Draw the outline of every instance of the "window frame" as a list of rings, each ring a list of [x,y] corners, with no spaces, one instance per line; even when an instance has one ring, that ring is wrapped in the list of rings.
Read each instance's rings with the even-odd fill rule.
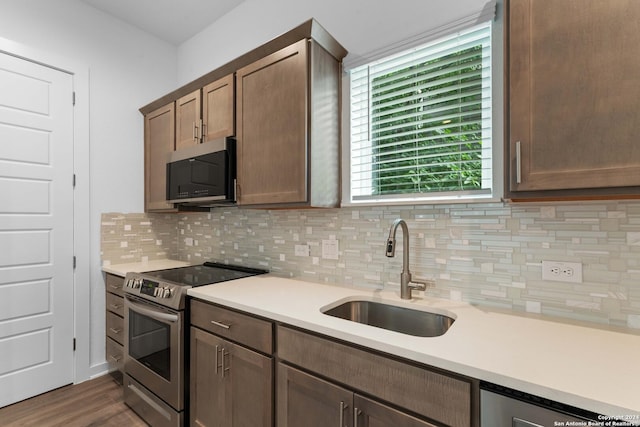
[[[491,89],[492,103],[492,149],[491,164],[492,186],[490,191],[465,192],[461,191],[442,193],[426,193],[417,197],[412,194],[400,194],[354,200],[351,193],[351,109],[350,76],[348,69],[343,72],[342,85],[342,93],[343,117],[341,130],[343,143],[341,157],[342,170],[341,179],[342,194],[341,207],[362,206],[413,205],[455,203],[478,203],[499,202],[503,200],[504,190],[504,88],[503,66],[504,62],[503,33],[502,17],[498,10],[491,26],[491,69],[492,85]],[[386,54],[363,62],[370,63],[409,48],[405,46],[392,52],[387,48],[379,49]],[[425,40],[411,41],[414,46],[447,36],[439,31],[439,35]],[[460,29],[454,31],[448,31],[448,35],[457,33]]]

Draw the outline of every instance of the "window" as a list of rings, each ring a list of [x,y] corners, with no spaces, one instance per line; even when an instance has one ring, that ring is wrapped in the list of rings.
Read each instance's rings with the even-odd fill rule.
[[[491,197],[493,184],[492,145],[491,21],[483,24],[350,70],[350,199],[345,203],[447,200]]]

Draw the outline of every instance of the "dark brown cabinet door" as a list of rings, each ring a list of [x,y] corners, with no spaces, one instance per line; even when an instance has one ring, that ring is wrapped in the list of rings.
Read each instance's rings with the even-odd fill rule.
[[[176,143],[175,149],[178,150],[192,146],[197,145],[201,142],[201,131],[202,127],[201,114],[201,91],[199,89],[176,100]]]
[[[509,129],[507,146],[508,160],[508,195],[513,198],[522,197],[520,192],[538,192],[558,189],[557,195],[587,194],[582,189],[601,189],[592,194],[613,194],[602,189],[618,187],[618,192],[636,192],[629,186],[640,186],[640,144],[636,143],[640,130],[640,82],[637,71],[640,64],[640,33],[635,29],[640,17],[640,2],[633,0],[606,2],[599,0],[511,0],[508,4],[508,49]]]
[[[226,413],[230,417],[224,425],[234,427],[273,427],[273,363],[272,359],[246,348],[225,341],[222,351],[223,381],[226,394]]]
[[[419,419],[407,414],[382,404],[359,395],[354,395],[354,416],[358,421],[354,423],[358,427],[388,427],[392,426],[413,427],[436,427],[435,425]]]
[[[283,364],[278,364],[278,404],[277,423],[278,427],[292,427],[296,426],[315,427],[337,426],[344,427],[388,427],[392,426],[413,427],[435,427],[435,425],[354,393],[349,390]]]
[[[145,116],[145,211],[174,211],[174,205],[166,201],[166,170],[167,154],[175,150],[175,108],[173,102],[150,113]]]
[[[192,426],[214,426],[221,425],[225,408],[225,395],[222,383],[220,355],[223,340],[213,335],[192,327],[191,332],[190,379],[190,418]]]
[[[219,427],[271,427],[273,423],[273,376],[272,359],[263,355],[229,342],[217,336],[192,327],[191,332],[190,413],[191,425],[196,426]]]
[[[307,159],[308,143],[307,138],[308,88],[307,79],[308,73],[307,40],[302,40],[237,71],[237,115],[239,204],[249,205],[305,203],[307,199]]]
[[[283,364],[278,364],[277,427],[325,427],[330,426],[353,427],[353,392]]]
[[[205,86],[202,90],[202,116],[203,120],[202,131],[202,142],[235,135],[235,76],[231,74]]]

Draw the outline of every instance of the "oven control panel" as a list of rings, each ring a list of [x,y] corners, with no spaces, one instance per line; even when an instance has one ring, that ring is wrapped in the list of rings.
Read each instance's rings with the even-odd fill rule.
[[[154,301],[160,304],[175,308],[180,308],[175,305],[180,305],[180,301],[182,297],[181,292],[181,287],[152,278],[146,277],[142,274],[138,273],[128,273],[125,278],[124,283],[124,290],[126,293],[133,294],[148,300]]]

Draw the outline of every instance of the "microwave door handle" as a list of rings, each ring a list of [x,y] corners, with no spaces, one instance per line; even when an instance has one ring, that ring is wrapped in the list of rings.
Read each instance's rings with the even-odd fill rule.
[[[179,319],[178,315],[169,313],[164,313],[153,310],[145,307],[141,305],[130,300],[127,300],[133,310],[141,314],[143,314],[149,317],[159,321],[166,321],[174,323],[178,321]]]

